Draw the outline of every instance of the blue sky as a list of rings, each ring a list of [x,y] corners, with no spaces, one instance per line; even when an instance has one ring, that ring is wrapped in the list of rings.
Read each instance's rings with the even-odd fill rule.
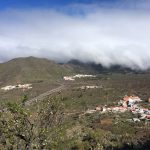
[[[77,4],[94,4],[101,5],[103,7],[121,7],[119,6],[125,7],[136,6],[137,1],[144,1],[142,0],[0,0],[0,9],[17,8],[48,8],[59,7],[68,5]],[[147,0],[143,0],[145,1]]]
[[[27,7],[31,8],[38,7],[49,7],[62,6],[71,4],[76,3],[85,3],[83,4],[95,3],[95,0],[1,0],[0,3],[0,7],[1,9],[10,8],[22,8]],[[107,1],[111,1],[113,0],[109,0]]]

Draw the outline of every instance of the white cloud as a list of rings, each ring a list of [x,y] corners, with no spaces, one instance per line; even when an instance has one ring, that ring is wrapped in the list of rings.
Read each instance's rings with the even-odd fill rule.
[[[71,59],[78,59],[84,62],[94,62],[108,67],[111,65],[117,64],[129,67],[135,69],[145,69],[150,68],[150,13],[146,11],[140,9],[136,10],[106,9],[101,9],[96,6],[92,5],[91,7],[95,11],[89,11],[89,7],[81,6],[85,14],[83,15],[78,14],[76,15],[69,15],[60,11],[44,9],[16,10],[8,10],[4,12],[0,12],[0,57],[1,61],[17,57],[35,56],[40,57],[45,57],[59,61],[67,61]]]

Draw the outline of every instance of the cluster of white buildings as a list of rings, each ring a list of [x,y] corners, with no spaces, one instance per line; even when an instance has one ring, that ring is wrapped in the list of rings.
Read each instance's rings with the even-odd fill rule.
[[[127,96],[127,95],[122,99],[124,100],[120,101],[120,105],[121,103],[123,107],[128,109],[129,110],[134,114],[138,114],[139,115],[139,119],[150,119],[150,110],[146,108],[143,108],[143,107],[139,105],[139,102],[143,101],[138,97],[136,96]]]
[[[31,89],[32,88],[32,84],[22,84],[24,85],[19,84],[17,85],[12,85],[6,86],[1,88],[2,90],[7,91],[15,89],[25,89],[23,90],[27,89]]]
[[[83,90],[86,89],[93,89],[102,88],[102,86],[83,86],[79,87]]]
[[[70,76],[64,76],[63,78],[64,80],[73,81],[76,79],[74,78],[86,78],[89,77],[87,78],[92,77],[97,77],[94,75],[88,75],[84,74],[86,75],[82,74],[76,74],[78,75]]]
[[[75,79],[71,76],[64,76],[63,79],[67,81],[74,81]]]
[[[140,106],[140,103],[138,103],[142,101],[139,97],[135,96],[127,96],[127,95],[123,98],[124,99],[119,101],[118,106],[109,107],[105,106],[101,107],[97,106],[94,110],[88,110],[84,113],[93,113],[99,111],[102,113],[110,112],[117,113],[123,113],[127,111],[131,111],[134,114],[138,114],[138,118],[133,118],[133,121],[139,121],[145,119],[143,120],[147,119],[145,120],[150,120],[150,110],[146,108],[142,108],[144,107]]]

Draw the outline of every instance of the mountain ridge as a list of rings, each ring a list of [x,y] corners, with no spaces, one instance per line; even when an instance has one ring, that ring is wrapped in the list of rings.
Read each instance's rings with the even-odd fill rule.
[[[106,68],[101,65],[102,64],[86,63],[82,62],[78,60],[71,60],[66,63],[58,63],[54,61],[44,58],[39,58],[31,56],[29,57],[21,57],[13,59],[3,63],[0,63],[0,84],[6,84],[30,82],[40,82],[48,80],[56,80],[61,79],[64,77],[62,76],[77,74],[75,73],[90,74],[96,74],[115,73],[141,73],[150,72],[148,71],[136,71],[126,67],[124,67],[117,65],[111,66],[110,68]]]

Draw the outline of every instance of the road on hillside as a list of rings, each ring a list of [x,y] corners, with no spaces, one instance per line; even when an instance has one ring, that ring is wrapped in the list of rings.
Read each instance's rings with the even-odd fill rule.
[[[31,103],[36,102],[42,100],[47,96],[52,95],[50,94],[55,93],[65,89],[67,87],[64,85],[62,85],[56,88],[51,90],[39,95],[39,96],[36,97],[29,100],[24,104],[27,106],[29,106]]]

